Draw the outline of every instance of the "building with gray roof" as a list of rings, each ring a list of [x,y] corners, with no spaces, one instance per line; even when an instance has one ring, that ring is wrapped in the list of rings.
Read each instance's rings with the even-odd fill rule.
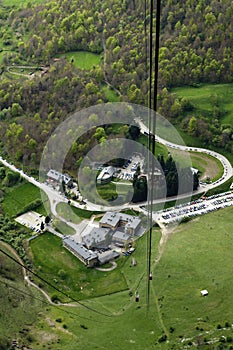
[[[106,212],[99,222],[100,227],[104,227],[112,229],[110,230],[115,230],[119,227],[125,227],[125,231],[130,234],[133,235],[138,231],[141,226],[141,221],[138,217],[122,213],[112,212]]]
[[[55,170],[51,169],[50,169],[47,174],[48,181],[52,181],[58,184],[61,184],[64,180],[65,185],[68,185],[66,186],[71,187],[73,184],[71,177],[67,174],[63,174]]]
[[[85,245],[88,249],[95,248],[103,248],[108,247],[108,246],[111,241],[110,230],[107,228],[97,227],[93,227],[90,232],[82,237],[82,240]]]
[[[114,243],[119,246],[125,246],[123,245],[127,244],[132,241],[132,236],[129,234],[121,231],[117,231],[113,234],[112,239],[113,243]]]
[[[106,263],[118,257],[119,255],[119,253],[115,251],[109,250],[101,253],[98,253],[98,258],[100,266],[101,265]]]
[[[86,266],[91,267],[96,265],[98,261],[98,257],[96,253],[91,250],[87,249],[84,245],[80,243],[76,243],[71,237],[67,236],[63,238],[63,246],[67,249],[81,261],[86,265]]]

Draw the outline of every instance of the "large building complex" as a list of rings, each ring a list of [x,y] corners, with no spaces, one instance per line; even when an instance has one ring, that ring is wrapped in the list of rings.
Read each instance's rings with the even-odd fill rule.
[[[124,247],[128,244],[131,243],[145,231],[141,226],[141,220],[137,217],[122,213],[112,212],[106,212],[99,222],[99,226],[91,224],[86,227],[82,232],[82,234],[79,233],[72,236],[66,236],[63,240],[63,246],[73,253],[73,254],[88,267],[104,264],[120,255],[116,250],[116,247]]]

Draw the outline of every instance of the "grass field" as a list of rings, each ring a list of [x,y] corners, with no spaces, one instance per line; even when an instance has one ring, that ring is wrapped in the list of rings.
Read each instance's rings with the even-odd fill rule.
[[[203,216],[186,224],[180,225],[167,241],[161,259],[157,262],[158,253],[159,231],[154,231],[152,242],[152,264],[153,278],[150,291],[150,307],[147,309],[146,254],[147,237],[145,236],[138,242],[134,256],[138,262],[136,267],[131,266],[131,258],[126,258],[124,264],[120,268],[129,286],[129,290],[92,299],[85,301],[85,306],[92,308],[88,310],[82,307],[73,308],[70,315],[56,309],[50,308],[47,318],[41,317],[38,328],[33,328],[33,334],[38,343],[32,346],[37,350],[43,349],[44,344],[48,345],[46,341],[46,332],[55,338],[49,342],[50,349],[76,350],[77,345],[80,350],[89,349],[123,349],[135,350],[170,349],[184,349],[198,340],[203,344],[208,340],[213,339],[218,342],[222,335],[227,336],[232,334],[230,326],[233,321],[233,311],[231,307],[233,279],[232,274],[232,265],[233,261],[232,252],[233,245],[231,220],[233,213],[233,207]],[[139,290],[140,298],[139,304],[134,302],[134,290]],[[206,298],[201,297],[199,291],[203,289],[207,289],[210,293]],[[48,328],[48,317],[56,325],[52,328]],[[54,322],[60,316],[61,325]],[[165,334],[169,343],[160,337]],[[67,332],[63,333],[61,328],[65,325]],[[202,349],[211,349],[206,345],[202,345]],[[77,274],[82,278],[82,273],[77,269]],[[60,344],[55,343],[58,338],[62,339]],[[47,246],[47,236],[45,244],[42,250]],[[193,344],[188,348],[197,348]],[[229,337],[227,342],[233,341]],[[108,275],[105,282],[109,281]],[[53,276],[53,270],[49,276]]]
[[[190,154],[192,162],[193,167],[198,169],[200,173],[200,179],[209,177],[211,181],[215,181],[220,178],[223,174],[224,170],[222,165],[220,161],[217,159],[209,155],[191,152]]]
[[[233,92],[233,84],[206,84],[199,87],[181,87],[172,89],[172,92],[176,93],[179,97],[187,97],[194,106],[198,114],[201,111],[203,111],[209,115],[211,115],[213,108],[213,101],[217,101],[217,102],[223,109],[225,113],[224,117],[222,119],[222,123],[227,123],[232,124],[233,118],[233,98],[232,100]]]
[[[75,233],[75,229],[67,224],[67,223],[63,221],[58,219],[54,219],[53,222],[53,226],[55,230],[65,235],[74,235]]]
[[[19,0],[2,0],[2,4],[5,6],[13,6],[18,8],[19,7],[25,7],[25,1]],[[35,4],[39,4],[44,3],[47,1],[45,0],[31,0],[30,3],[34,5]]]
[[[71,222],[78,224],[81,222],[81,218],[77,215],[75,214],[70,205],[69,205],[65,203],[60,203],[56,206],[56,210],[58,214],[58,215],[69,221],[73,221]]]
[[[69,52],[65,54],[65,56],[69,61],[73,60],[73,64],[77,67],[82,69],[86,69],[89,70],[93,68],[93,66],[96,66],[100,64],[101,55],[85,51],[76,51],[74,52]],[[59,56],[64,56],[63,54]]]
[[[76,215],[82,219],[90,219],[93,215],[97,215],[101,213],[102,212],[96,211],[90,211],[77,208],[72,206],[73,207],[71,207],[73,211]]]
[[[37,313],[41,310],[43,303],[38,299],[34,299],[41,297],[40,293],[34,289],[33,291],[29,287],[25,286],[21,267],[8,257],[2,253],[0,253],[0,263],[1,265],[0,274],[0,343],[1,349],[8,349],[11,347],[4,347],[7,343],[7,339],[11,340],[23,330],[26,337],[27,335],[29,327],[36,321]],[[10,255],[14,258],[16,257],[0,242],[0,248]]]
[[[33,256],[33,261],[37,271],[41,275],[63,291],[77,299],[84,299],[121,291],[128,288],[126,281],[120,270],[116,270],[106,273],[101,272],[94,269],[89,269],[68,251],[62,247],[62,242],[59,238],[48,233],[44,234],[31,242],[31,248]],[[69,301],[69,299],[55,292],[58,297],[64,301]],[[54,290],[47,286],[44,286],[49,292],[54,294]]]
[[[42,197],[40,195],[40,190],[35,186],[27,182],[26,182],[13,187],[12,189],[8,189],[8,191],[4,197],[4,199],[2,203],[2,208],[3,206],[4,213],[11,217],[17,214],[20,210],[31,202]]]
[[[182,338],[193,337],[194,340],[200,332],[200,327],[207,331],[213,331],[215,336],[219,333],[216,329],[218,324],[224,325],[228,321],[231,325],[233,318],[233,310],[229,308],[231,297],[231,290],[233,283],[233,278],[231,272],[231,267],[233,262],[232,251],[233,244],[232,235],[232,221],[233,207],[206,215],[178,228],[168,242],[161,260],[154,270],[156,283],[153,290],[160,300],[160,307],[162,314],[164,323],[169,327],[174,327],[176,336],[182,335]],[[206,298],[200,297],[200,290],[207,289],[210,295]]]

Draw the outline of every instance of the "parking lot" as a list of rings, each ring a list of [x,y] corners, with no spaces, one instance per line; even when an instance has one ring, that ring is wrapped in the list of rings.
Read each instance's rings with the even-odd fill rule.
[[[182,218],[187,217],[191,218],[200,215],[224,208],[233,205],[233,191],[228,191],[228,192],[212,196],[205,198],[201,198],[195,201],[193,201],[187,204],[179,205],[174,208],[167,209],[157,213],[157,218],[167,225],[172,223],[179,222]]]
[[[15,219],[18,223],[27,227],[36,232],[41,232],[41,222],[45,223],[45,217],[42,215],[32,211],[21,215]]]
[[[133,154],[132,156],[126,163],[118,174],[117,176],[119,179],[126,180],[133,180],[134,175],[139,165],[141,170],[143,169],[144,162],[144,158],[139,154]]]

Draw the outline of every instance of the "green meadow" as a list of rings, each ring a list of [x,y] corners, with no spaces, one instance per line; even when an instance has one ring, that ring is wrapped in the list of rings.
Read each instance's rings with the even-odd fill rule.
[[[80,300],[113,293],[129,289],[124,276],[119,269],[106,273],[101,272],[94,269],[89,269],[67,250],[63,248],[61,239],[49,233],[45,233],[32,241],[30,246],[31,248],[33,258],[33,262],[36,272],[44,278],[48,280],[61,290],[76,299]],[[43,284],[43,287],[50,293],[52,297],[66,302],[71,301],[67,297],[55,291],[50,287],[37,279],[37,283]]]
[[[3,6],[16,7],[16,8],[25,7],[25,1],[19,0],[2,0],[2,2]],[[34,5],[35,4],[39,4],[44,3],[47,1],[45,0],[33,0],[26,2],[26,4],[29,3]]]
[[[0,345],[1,349],[9,349],[11,343],[8,339],[12,339],[24,329],[25,338],[26,336],[27,338],[29,327],[36,323],[38,312],[42,310],[44,300],[43,299],[38,291],[25,285],[22,273],[22,268],[15,262],[1,252],[0,253],[0,264],[1,266],[0,273]],[[4,243],[0,242],[0,249],[2,250],[14,258],[16,258]]]
[[[6,214],[11,217],[15,216],[20,210],[30,203],[37,199],[40,199],[40,190],[35,186],[27,182],[23,183],[21,183],[11,188],[8,188],[3,200],[2,205],[5,214]]]
[[[222,336],[224,336],[228,345],[232,344],[232,336],[233,311],[231,306],[233,282],[232,271],[233,258],[232,254],[233,242],[232,237],[233,233],[231,222],[233,211],[232,207],[197,218],[189,223],[179,225],[173,232],[167,232],[167,240],[159,249],[159,243],[161,236],[159,230],[154,230],[152,236],[152,250],[151,263],[153,278],[150,282],[149,296],[147,285],[147,252],[148,236],[146,235],[136,242],[136,249],[132,256],[120,258],[115,272],[118,276],[118,282],[114,284],[112,272],[102,272],[84,268],[79,265],[72,256],[66,256],[66,251],[62,253],[61,246],[57,238],[47,234],[31,242],[35,265],[39,274],[47,278],[58,287],[62,288],[72,295],[81,295],[80,284],[84,285],[83,298],[78,297],[82,304],[76,307],[56,308],[51,306],[39,316],[38,321],[31,329],[34,339],[32,346],[35,350],[40,350],[49,345],[51,350],[100,349],[128,349],[132,350],[177,349],[196,348],[198,340],[204,349],[210,349],[207,342],[214,340],[216,346],[211,349],[218,349],[217,345],[221,343]],[[125,289],[117,292],[117,283],[124,280]],[[200,293],[201,289],[207,289],[210,294],[206,297],[202,297]],[[135,302],[134,294],[137,289],[139,293],[139,303]],[[136,259],[137,265],[132,266],[132,257]],[[49,290],[50,296],[57,292]],[[101,293],[102,288],[102,296],[98,296],[98,289]],[[58,279],[65,278],[62,284]],[[103,287],[97,286],[101,282]],[[93,278],[91,283],[91,274]]]
[[[203,112],[209,116],[213,111],[213,106],[216,102],[223,111],[225,115],[221,118],[222,123],[226,123],[231,124],[233,120],[233,98],[232,100],[233,92],[233,84],[204,84],[199,87],[180,87],[172,89],[172,91],[179,96],[188,98],[195,108],[195,113]]]
[[[98,66],[100,63],[101,55],[85,51],[75,51],[73,52],[69,52],[65,54],[65,56],[69,61],[73,61],[74,66],[79,67],[77,68],[85,69],[89,70],[93,68],[93,66]]]

